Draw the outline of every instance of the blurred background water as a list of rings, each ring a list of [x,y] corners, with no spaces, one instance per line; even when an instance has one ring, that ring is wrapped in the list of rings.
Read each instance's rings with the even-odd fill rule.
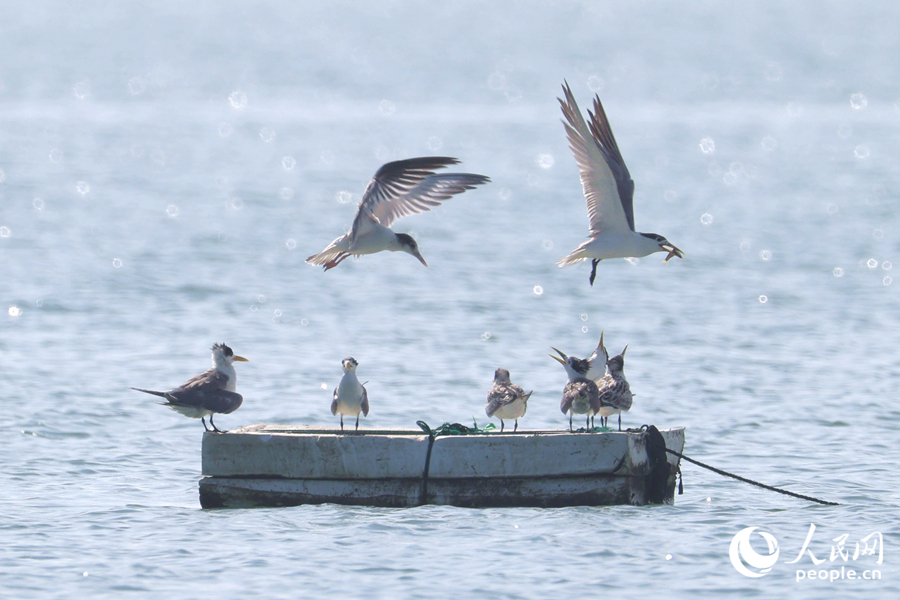
[[[891,3],[415,2],[41,2],[0,6],[0,513],[0,594],[9,598],[118,597],[400,597],[545,598],[575,595],[626,597],[896,597],[898,592],[897,387],[897,293],[900,108],[900,8]],[[372,405],[365,427],[413,427],[416,419],[487,423],[482,404],[497,366],[534,393],[522,427],[564,427],[558,404],[565,373],[546,356],[551,344],[577,356],[591,352],[602,330],[612,351],[629,344],[625,371],[637,396],[624,425],[686,426],[688,455],[765,482],[842,503],[828,508],[764,492],[685,464],[685,493],[669,507],[473,510],[439,507],[392,510],[326,505],[273,510],[200,510],[197,494],[202,427],[128,388],[174,387],[208,366],[210,344],[224,341],[253,362],[237,365],[244,406],[217,422],[224,429],[255,423],[336,425],[328,409],[343,356],[357,357]],[[687,253],[665,267],[662,256],[601,262],[595,287],[588,286],[589,266],[555,267],[587,234],[586,210],[556,99],[566,78],[584,111],[599,92],[636,185],[636,228],[662,234]],[[367,180],[386,160],[444,154],[463,160],[458,170],[486,174],[494,181],[394,227],[416,236],[429,269],[403,253],[368,256],[325,273],[303,262],[348,228]],[[764,578],[745,578],[729,562],[729,544],[738,530],[757,525],[779,539],[782,560]],[[881,569],[880,581],[795,581],[795,568],[815,568],[808,554],[793,565],[811,523],[818,527],[808,549],[829,568]],[[884,535],[884,563],[830,555],[844,533],[847,548],[874,531]]]

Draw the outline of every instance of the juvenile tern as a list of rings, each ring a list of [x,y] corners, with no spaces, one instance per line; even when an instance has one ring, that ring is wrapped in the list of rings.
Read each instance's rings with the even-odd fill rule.
[[[326,271],[336,266],[347,257],[353,255],[358,258],[362,255],[386,251],[402,251],[412,255],[427,267],[427,263],[421,255],[415,240],[406,233],[395,233],[389,228],[395,220],[405,216],[428,211],[455,195],[490,181],[487,176],[463,173],[436,174],[435,170],[459,163],[458,159],[447,157],[421,157],[387,163],[380,168],[365,189],[350,231],[335,240],[321,252],[307,258],[306,262],[315,265],[323,265]]]
[[[212,431],[219,432],[213,421],[213,414],[228,414],[238,409],[242,403],[242,396],[235,392],[236,382],[236,373],[232,363],[236,361],[250,362],[245,358],[234,354],[231,348],[224,344],[216,343],[211,347],[213,368],[187,381],[179,387],[163,392],[136,388],[132,389],[167,399],[161,404],[191,418],[200,418],[205,430],[210,431],[205,424],[205,416],[209,415]]]
[[[592,416],[596,414],[600,407],[598,386],[593,380],[586,377],[590,366],[587,360],[569,356],[565,361],[554,355],[548,355],[564,365],[569,380],[564,388],[560,408],[562,414],[569,414],[570,431],[573,431],[572,419],[574,414],[586,414],[586,429],[590,428]]]
[[[358,363],[353,357],[348,357],[342,360],[342,366],[344,373],[338,387],[334,389],[333,401],[331,405],[331,411],[333,415],[341,414],[340,420],[341,430],[343,432],[343,415],[356,416],[356,426],[354,430],[358,430],[360,412],[367,417],[369,410],[369,406],[366,388],[359,381],[356,375]]]
[[[619,418],[619,428],[621,432],[621,412],[630,410],[633,402],[633,395],[624,374],[624,355],[627,348],[627,344],[622,352],[609,360],[607,364],[609,372],[598,382],[600,404],[600,408],[597,412],[601,418],[601,426],[606,426],[609,415],[618,414]]]
[[[501,421],[501,433],[504,428],[504,419],[515,419],[514,432],[517,431],[517,419],[525,415],[527,408],[527,402],[533,392],[525,393],[523,388],[515,384],[511,383],[509,371],[505,369],[496,369],[494,376],[494,383],[487,396],[485,411],[488,417],[498,417]]]
[[[562,414],[569,414],[570,431],[573,431],[572,419],[574,414],[586,414],[586,429],[590,428],[591,419],[599,407],[599,394],[597,385],[594,381],[582,377],[578,377],[568,381],[564,389],[560,407]]]
[[[569,86],[566,82],[563,86],[565,100],[558,98],[565,118],[564,125],[569,144],[579,168],[583,191],[587,204],[590,230],[589,239],[557,263],[560,268],[592,258],[592,268],[589,282],[593,285],[599,260],[611,258],[642,257],[661,251],[668,252],[665,262],[676,256],[683,259],[683,252],[659,234],[635,232],[633,208],[634,183],[623,160],[599,97],[595,96],[593,114],[589,109],[590,126],[585,122]]]

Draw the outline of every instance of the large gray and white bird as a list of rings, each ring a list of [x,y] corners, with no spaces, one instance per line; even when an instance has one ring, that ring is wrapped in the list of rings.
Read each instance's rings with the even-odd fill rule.
[[[459,163],[458,159],[447,157],[422,157],[387,163],[378,170],[364,192],[350,231],[335,240],[321,252],[307,258],[306,262],[315,265],[323,265],[326,271],[336,266],[348,256],[359,256],[384,251],[403,251],[415,257],[427,268],[427,263],[421,255],[415,240],[409,234],[393,232],[390,227],[394,221],[404,216],[428,211],[455,195],[489,182],[489,178],[482,175],[463,173],[436,174],[435,170]]]
[[[192,378],[180,386],[164,392],[135,388],[131,389],[165,398],[162,405],[191,418],[200,418],[206,431],[211,431],[206,427],[205,417],[209,415],[212,431],[221,432],[213,422],[213,414],[230,414],[241,406],[243,397],[235,392],[237,376],[232,363],[237,361],[250,362],[246,358],[235,355],[231,348],[224,344],[217,343],[212,346],[212,368]]]
[[[331,411],[333,415],[340,414],[341,431],[343,431],[343,416],[357,417],[355,430],[358,430],[360,412],[367,417],[369,410],[369,405],[366,388],[359,381],[356,374],[358,363],[353,357],[348,357],[342,360],[342,366],[344,373],[338,386],[334,391]]]
[[[573,414],[586,415],[586,429],[590,428],[592,418],[600,408],[599,391],[596,382],[586,377],[590,367],[587,360],[580,359],[570,356],[564,361],[557,356],[549,355],[553,359],[563,364],[567,372],[568,380],[564,388],[560,406],[561,413],[569,415],[570,432],[573,430]]]
[[[525,415],[528,401],[533,392],[525,393],[523,388],[515,384],[511,383],[509,370],[503,369],[496,369],[494,376],[493,385],[488,394],[485,410],[488,417],[498,417],[501,421],[501,433],[504,429],[504,419],[515,419],[514,432],[517,431],[517,419]]]
[[[600,260],[611,258],[642,257],[661,251],[668,252],[665,263],[675,255],[683,259],[683,252],[659,234],[635,232],[633,208],[634,183],[624,162],[598,95],[594,98],[594,112],[588,111],[590,124],[586,124],[567,82],[562,87],[566,100],[558,99],[565,118],[563,122],[568,140],[578,166],[588,211],[590,239],[556,263],[560,268],[592,258],[592,268],[589,280],[592,286],[596,275],[596,267]]]
[[[633,403],[633,395],[624,374],[624,355],[627,348],[627,344],[621,353],[611,358],[607,363],[608,372],[598,383],[600,407],[596,414],[600,414],[601,426],[606,426],[610,415],[618,414],[619,418],[618,428],[621,432],[621,413],[629,411]]]

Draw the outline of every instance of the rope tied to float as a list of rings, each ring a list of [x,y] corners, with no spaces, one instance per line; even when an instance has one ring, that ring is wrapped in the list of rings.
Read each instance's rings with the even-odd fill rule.
[[[429,439],[428,444],[425,463],[422,478],[422,485],[420,489],[420,504],[426,505],[428,489],[428,480],[433,446],[436,437],[444,435],[474,435],[487,434],[495,429],[494,423],[490,423],[483,428],[479,428],[473,417],[473,426],[469,427],[458,423],[445,423],[433,430],[426,422],[420,420],[415,423],[427,434]]]
[[[473,426],[471,427],[457,423],[445,423],[435,429],[431,429],[424,421],[420,420],[415,423],[428,435],[432,438],[444,435],[469,435],[486,434],[496,429],[494,424],[490,423],[483,428],[479,428],[473,418]]]
[[[824,500],[775,487],[734,474],[711,466],[686,456],[680,452],[667,448],[663,439],[661,448],[653,439],[655,435],[647,438],[650,445],[658,450],[662,449],[680,458],[721,475],[728,477],[771,491],[824,505],[834,506],[838,506],[839,503]],[[642,425],[641,430],[649,433],[651,429],[659,433],[655,426]],[[679,482],[679,489],[681,493],[683,483]]]

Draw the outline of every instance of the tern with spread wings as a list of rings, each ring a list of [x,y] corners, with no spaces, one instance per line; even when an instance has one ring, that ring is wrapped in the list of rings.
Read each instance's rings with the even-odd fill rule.
[[[487,176],[464,173],[452,173],[436,174],[435,170],[459,163],[458,159],[447,157],[421,157],[387,163],[378,170],[364,192],[350,231],[335,240],[321,252],[306,259],[309,264],[324,266],[326,271],[336,266],[348,256],[358,256],[385,251],[403,251],[415,257],[427,268],[427,263],[421,255],[415,240],[409,234],[393,232],[390,227],[394,221],[404,216],[428,211],[455,195],[490,181]]]
[[[587,204],[590,229],[589,239],[557,263],[560,268],[589,259],[593,260],[589,282],[593,285],[599,260],[612,258],[643,257],[656,252],[668,252],[665,263],[675,255],[683,259],[683,252],[659,234],[635,232],[633,208],[634,183],[624,162],[598,95],[594,99],[593,113],[589,110],[590,125],[585,122],[569,86],[566,82],[563,87],[565,100],[558,98],[565,118],[563,122],[570,147],[578,165],[584,194]]]

